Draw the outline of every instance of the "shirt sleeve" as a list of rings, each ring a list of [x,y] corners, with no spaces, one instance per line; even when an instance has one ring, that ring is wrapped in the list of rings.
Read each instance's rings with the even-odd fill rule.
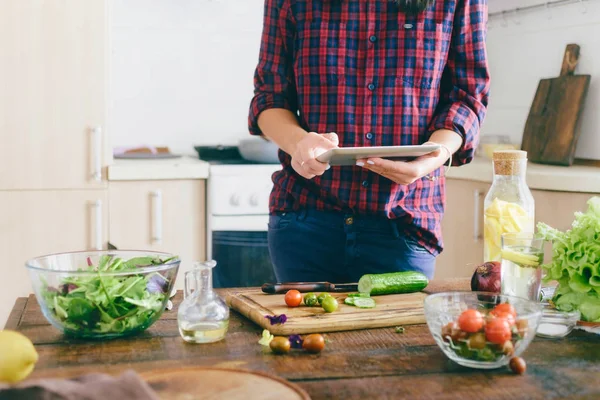
[[[282,108],[297,113],[297,98],[293,68],[293,57],[292,53],[295,24],[293,20],[289,5],[289,0],[265,0],[263,28],[258,64],[254,74],[254,95],[251,101],[248,120],[249,130],[252,135],[262,135],[257,122],[259,114],[265,110],[273,108]]]
[[[458,166],[469,163],[473,158],[475,150],[479,143],[479,131],[486,114],[488,101],[490,81],[486,46],[487,0],[459,0],[456,10],[451,44],[446,67],[442,76],[440,100],[430,126],[430,133],[440,129],[447,129],[458,133],[463,139],[462,145],[453,158],[453,165]]]

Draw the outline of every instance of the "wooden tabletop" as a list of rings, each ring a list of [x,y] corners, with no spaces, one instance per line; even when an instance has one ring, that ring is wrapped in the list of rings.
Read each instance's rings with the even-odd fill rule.
[[[173,310],[166,312],[149,330],[137,336],[125,339],[95,342],[67,339],[47,322],[33,296],[18,299],[5,328],[20,331],[33,341],[40,357],[32,378],[67,377],[94,372],[117,374],[128,369],[142,372],[191,365],[211,366],[255,370],[279,376],[297,384],[306,390],[313,399],[471,399],[600,399],[600,336],[576,329],[565,339],[545,339],[536,337],[523,356],[527,363],[527,373],[522,376],[514,375],[506,368],[491,371],[475,370],[459,366],[445,357],[434,341],[426,325],[406,326],[403,335],[390,328],[333,333],[325,335],[329,341],[321,355],[313,355],[297,351],[280,357],[265,351],[258,343],[262,329],[233,311],[226,340],[217,343],[198,345],[187,344],[180,338],[176,322],[178,295]],[[468,282],[464,280],[431,282],[426,291],[468,290]]]

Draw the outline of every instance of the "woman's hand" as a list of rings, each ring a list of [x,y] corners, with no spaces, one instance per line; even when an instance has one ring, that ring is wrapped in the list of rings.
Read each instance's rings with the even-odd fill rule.
[[[450,156],[449,151],[444,147],[433,152],[417,158],[415,160],[406,162],[402,161],[394,161],[378,158],[361,159],[357,161],[357,165],[372,171],[389,179],[398,184],[404,185],[408,185],[413,183],[417,180],[431,173],[444,165]],[[435,143],[428,142],[423,145]]]
[[[319,134],[314,132],[309,132],[297,143],[292,154],[292,167],[298,174],[307,179],[311,179],[324,173],[330,166],[326,163],[322,163],[315,158],[331,149],[338,147],[339,141],[338,137],[336,133]]]

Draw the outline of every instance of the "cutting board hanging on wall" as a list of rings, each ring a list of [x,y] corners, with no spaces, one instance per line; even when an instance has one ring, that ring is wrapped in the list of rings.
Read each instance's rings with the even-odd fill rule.
[[[579,58],[580,47],[576,44],[569,44],[566,49],[560,74],[558,78],[542,79],[538,86],[525,127],[521,149],[527,151],[529,160],[536,163],[569,166],[573,164],[576,146],[579,135],[579,122],[589,87],[591,75],[574,75]]]

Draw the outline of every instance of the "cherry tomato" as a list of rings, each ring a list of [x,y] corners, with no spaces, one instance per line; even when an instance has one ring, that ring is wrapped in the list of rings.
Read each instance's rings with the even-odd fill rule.
[[[486,341],[485,334],[480,332],[472,335],[471,335],[467,341],[467,344],[470,349],[482,349],[486,347]]]
[[[505,355],[512,356],[514,353],[514,347],[513,343],[509,340],[502,345],[502,351]]]
[[[455,322],[451,322],[442,327],[442,329],[441,334],[442,338],[445,342],[449,342],[449,339],[452,338],[452,333],[454,329],[458,330],[458,326]]]
[[[324,299],[330,297],[332,297],[329,293],[325,292],[318,295],[317,298],[319,305],[322,305]]]
[[[521,320],[517,320],[516,323],[517,330],[520,336],[523,337],[525,336],[528,330],[528,320],[522,319]]]
[[[307,306],[312,307],[318,305],[318,301],[317,296],[315,293],[306,293],[304,297],[304,304]]]
[[[515,319],[513,315],[509,313],[503,312],[497,312],[493,314],[490,314],[488,321],[489,321],[493,319],[502,319],[508,322],[509,326],[511,327],[515,325]]]
[[[302,297],[301,293],[297,290],[291,290],[287,292],[285,296],[285,300],[286,304],[290,307],[296,307],[300,305],[302,301]]]
[[[325,312],[330,313],[336,311],[338,308],[338,302],[335,298],[331,297],[327,297],[323,300],[322,304],[322,308],[323,308]]]
[[[515,309],[511,304],[507,303],[502,303],[497,305],[496,305],[492,311],[491,314],[502,314],[506,313],[511,314],[514,318],[518,317]]]
[[[324,337],[320,334],[311,334],[305,337],[302,345],[303,349],[310,353],[319,353],[324,349],[325,345]]]
[[[482,315],[479,311],[472,309],[465,310],[459,317],[458,323],[461,330],[470,333],[475,333],[482,329],[484,324],[484,320]]]
[[[283,354],[288,353],[291,347],[291,343],[287,337],[274,337],[269,344],[269,345],[274,354]]]
[[[508,341],[512,336],[511,330],[509,324],[505,319],[496,318],[491,320],[486,324],[485,329],[485,333],[486,339],[490,342],[501,345]]]
[[[526,369],[526,365],[525,360],[519,357],[515,357],[510,360],[509,365],[511,370],[517,374],[521,374],[525,373]]]

